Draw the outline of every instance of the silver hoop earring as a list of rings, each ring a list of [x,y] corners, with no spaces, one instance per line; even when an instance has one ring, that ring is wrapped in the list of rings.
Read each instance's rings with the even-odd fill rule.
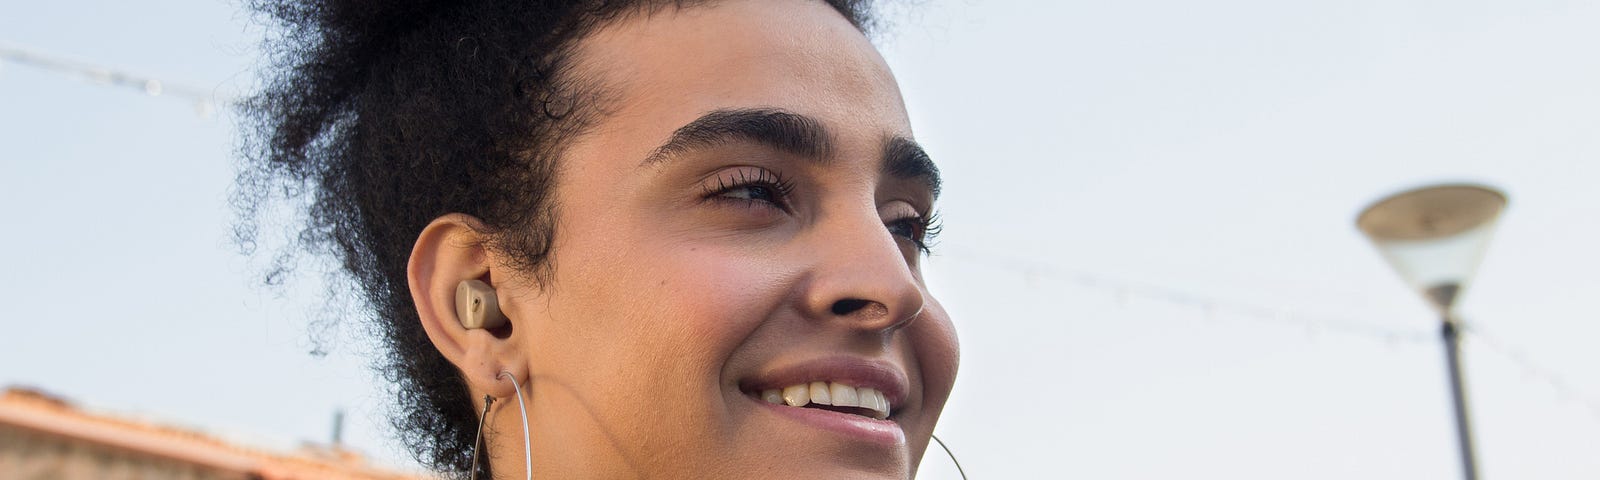
[[[476,480],[476,475],[479,470],[479,450],[480,446],[483,442],[483,427],[486,421],[488,412],[494,400],[492,396],[484,395],[484,408],[480,415],[480,419],[473,447],[473,455],[469,475],[469,480]]]
[[[508,371],[502,370],[497,377],[504,377],[511,381],[517,396],[518,405],[521,412],[524,441],[525,457],[525,469],[526,479],[532,480],[531,455],[531,446],[528,417],[520,387],[514,376]]]
[[[967,480],[967,478],[961,465],[947,445],[940,439],[936,435],[930,434],[930,437],[944,450],[955,465],[961,478]]]
[[[531,458],[531,439],[526,408],[519,385],[514,376],[508,371],[502,370],[497,378],[503,377],[511,380],[516,394],[521,414],[524,440],[525,460],[525,473],[528,480],[532,479]],[[493,396],[485,395],[483,411],[480,415],[480,421],[477,434],[474,441],[472,463],[470,468],[469,479],[476,480],[476,476],[479,470],[479,451],[480,445],[484,444],[483,435],[483,429],[490,407],[494,401]]]

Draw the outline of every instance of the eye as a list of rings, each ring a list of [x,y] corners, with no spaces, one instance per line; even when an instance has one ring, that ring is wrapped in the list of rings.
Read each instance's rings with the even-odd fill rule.
[[[780,205],[783,199],[781,195],[774,186],[766,185],[741,185],[730,187],[719,195],[724,198],[752,201],[760,201],[776,205]]]
[[[941,229],[937,214],[930,215],[914,215],[887,222],[885,226],[891,234],[900,239],[905,240],[916,246],[918,250],[924,253],[931,253],[931,245]]]
[[[794,185],[779,174],[765,169],[751,167],[728,171],[718,175],[714,182],[706,185],[705,199],[714,201],[735,202],[753,206],[762,206],[789,211],[790,197]]]

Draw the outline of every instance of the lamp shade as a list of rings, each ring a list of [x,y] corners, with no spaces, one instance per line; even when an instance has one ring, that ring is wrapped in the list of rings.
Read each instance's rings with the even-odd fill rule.
[[[1506,195],[1494,189],[1476,185],[1440,185],[1405,191],[1380,200],[1361,213],[1357,220],[1358,227],[1406,282],[1419,291],[1442,314],[1449,315],[1461,293],[1472,278],[1486,250],[1500,215],[1507,203]]]

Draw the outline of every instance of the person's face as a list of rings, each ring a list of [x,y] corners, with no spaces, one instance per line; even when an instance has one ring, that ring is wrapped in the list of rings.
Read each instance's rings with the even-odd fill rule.
[[[959,358],[951,321],[926,289],[920,274],[922,223],[932,213],[936,175],[917,152],[895,79],[868,40],[822,1],[728,1],[627,19],[579,42],[578,71],[607,89],[607,109],[563,156],[554,197],[558,214],[550,282],[499,288],[526,354],[535,469],[558,471],[557,477],[778,478],[906,478],[912,475],[953,385]],[[808,385],[823,381],[833,404],[853,394],[866,407],[819,406]],[[770,403],[771,393],[805,384],[806,407]],[[498,457],[496,465],[521,468],[520,453]],[[882,407],[865,387],[884,393],[890,416],[880,420]],[[496,428],[498,438],[520,437],[520,428]]]

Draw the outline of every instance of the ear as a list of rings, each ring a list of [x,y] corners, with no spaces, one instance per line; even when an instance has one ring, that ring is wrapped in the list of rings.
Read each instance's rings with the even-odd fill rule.
[[[460,371],[476,395],[486,394],[499,398],[511,397],[515,392],[510,383],[498,378],[502,369],[521,379],[527,379],[526,356],[513,332],[517,318],[508,318],[505,325],[489,329],[467,329],[457,315],[456,294],[458,285],[465,280],[478,280],[496,288],[493,271],[503,268],[493,263],[493,256],[486,250],[483,224],[478,218],[463,214],[449,214],[433,220],[420,234],[407,263],[407,278],[413,301],[425,332],[436,349]]]

